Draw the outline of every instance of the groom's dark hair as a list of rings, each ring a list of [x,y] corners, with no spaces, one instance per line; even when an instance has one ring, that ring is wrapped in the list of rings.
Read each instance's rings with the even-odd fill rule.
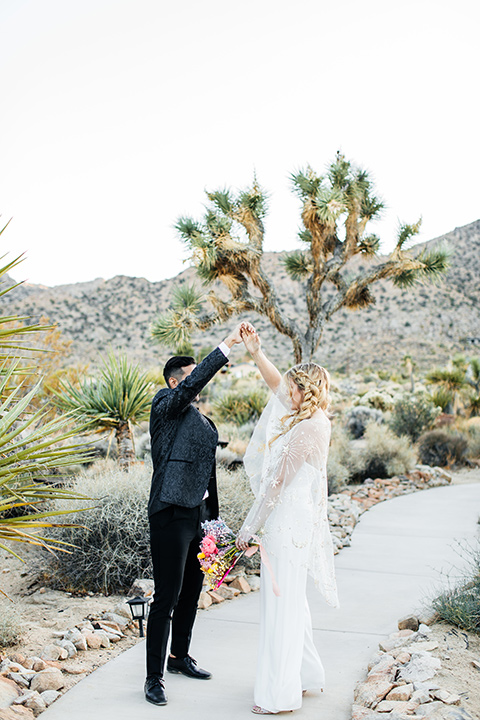
[[[163,370],[163,374],[167,387],[169,387],[169,377],[175,377],[179,382],[183,375],[182,368],[196,363],[195,359],[190,356],[173,356],[166,363]]]

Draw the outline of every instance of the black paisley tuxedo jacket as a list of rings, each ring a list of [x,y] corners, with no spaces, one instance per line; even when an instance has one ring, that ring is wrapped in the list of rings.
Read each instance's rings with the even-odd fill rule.
[[[197,395],[222,366],[228,362],[227,358],[220,349],[216,347],[175,389],[163,388],[153,398],[150,420],[150,427],[153,473],[148,509],[149,517],[169,503],[191,508],[200,505],[207,489],[209,493],[207,501],[210,517],[218,517],[218,501],[215,471],[215,455],[218,438],[218,434],[213,422],[200,413],[191,403]]]

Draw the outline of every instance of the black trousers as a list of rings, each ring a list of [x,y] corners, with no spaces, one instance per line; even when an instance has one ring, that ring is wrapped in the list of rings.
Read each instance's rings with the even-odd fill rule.
[[[150,517],[150,540],[155,589],[147,624],[146,640],[147,658],[146,656],[147,675],[163,676],[170,628],[172,633],[170,649],[171,654],[180,658],[187,657],[197,609],[198,599],[202,588],[203,576],[197,556],[202,535],[201,523],[208,517],[204,500],[200,506],[193,508],[188,508],[172,505],[161,510]]]

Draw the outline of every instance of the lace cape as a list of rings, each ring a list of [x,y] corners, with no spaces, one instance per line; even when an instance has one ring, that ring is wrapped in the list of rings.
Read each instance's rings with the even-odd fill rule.
[[[245,520],[241,530],[242,534],[253,535],[264,526],[272,511],[282,503],[285,493],[296,479],[308,477],[310,484],[310,495],[308,499],[308,509],[286,497],[284,501],[291,502],[291,512],[296,515],[296,522],[302,522],[304,513],[305,522],[312,526],[307,568],[316,585],[329,605],[338,606],[338,601],[333,560],[333,547],[328,523],[327,508],[328,490],[326,468],[331,428],[329,419],[321,409],[317,410],[311,418],[301,421],[286,433],[273,440],[283,428],[281,420],[291,411],[291,403],[285,378],[278,390],[269,400],[253,433],[244,458],[244,464],[256,499]]]

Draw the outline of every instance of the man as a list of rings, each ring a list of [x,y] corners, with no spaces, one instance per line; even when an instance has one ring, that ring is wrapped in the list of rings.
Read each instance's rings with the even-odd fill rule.
[[[211,674],[197,666],[196,662],[188,653],[203,577],[197,557],[202,534],[201,521],[218,517],[218,502],[215,469],[215,454],[219,435],[213,422],[201,414],[192,404],[202,389],[228,361],[228,354],[233,345],[241,342],[240,330],[249,323],[243,323],[197,366],[191,356],[176,356],[169,359],[164,368],[164,375],[167,387],[159,391],[153,399],[150,422],[153,474],[149,503],[150,537],[155,589],[147,626],[147,675],[144,688],[146,700],[157,705],[165,705],[167,701],[163,677],[170,626],[172,633],[170,651],[166,670],[197,679],[209,679]]]

